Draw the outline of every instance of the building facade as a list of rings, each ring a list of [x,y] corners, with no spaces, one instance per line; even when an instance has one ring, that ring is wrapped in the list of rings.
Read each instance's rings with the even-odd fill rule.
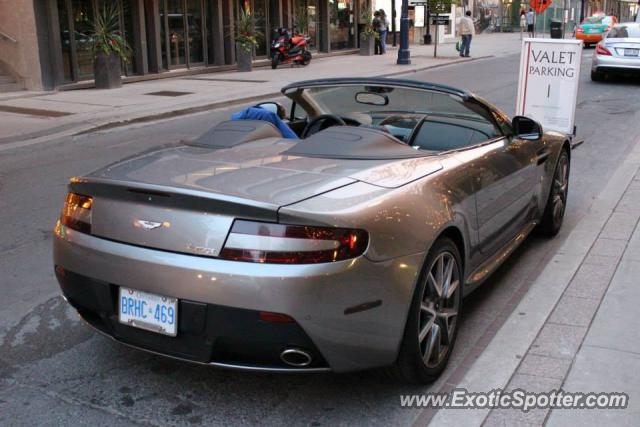
[[[274,29],[278,27],[294,27],[310,36],[312,49],[321,52],[333,52],[357,48],[359,32],[366,15],[370,14],[370,0],[0,0],[0,68],[22,80],[28,89],[52,89],[75,85],[93,80],[93,59],[89,34],[96,15],[106,3],[116,4],[120,12],[120,29],[131,48],[131,58],[123,67],[123,75],[132,78],[150,77],[177,70],[200,72],[208,67],[231,68],[235,65],[235,49],[234,24],[241,11],[250,12],[259,19],[256,30],[263,34],[255,50],[255,59],[267,58]]]

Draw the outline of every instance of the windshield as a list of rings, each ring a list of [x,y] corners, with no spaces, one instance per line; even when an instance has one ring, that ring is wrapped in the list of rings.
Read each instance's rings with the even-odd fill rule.
[[[634,26],[618,26],[613,28],[609,33],[607,38],[640,38],[640,26],[636,25]]]
[[[325,113],[340,115],[362,113],[372,115],[395,113],[432,114],[467,117],[480,119],[484,116],[474,110],[474,106],[468,104],[460,97],[455,95],[433,91],[399,87],[354,85],[350,86],[316,87],[305,90],[305,95],[311,99],[318,109]]]

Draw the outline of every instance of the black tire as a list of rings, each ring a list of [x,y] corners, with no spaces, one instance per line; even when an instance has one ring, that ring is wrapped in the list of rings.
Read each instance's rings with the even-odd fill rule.
[[[312,58],[312,54],[309,51],[305,50],[302,54],[303,60],[302,59],[301,65],[306,66],[310,63]]]
[[[595,82],[601,82],[605,80],[605,74],[601,72],[593,70],[591,72],[591,80]]]
[[[428,254],[419,280],[416,286],[397,360],[388,371],[394,378],[403,382],[412,383],[428,384],[436,380],[445,368],[452,352],[457,335],[459,318],[462,306],[463,265],[461,259],[459,250],[453,241],[448,238],[439,238],[433,245]],[[438,328],[444,330],[444,320],[435,315],[433,322],[429,322],[430,316],[429,311],[423,309],[423,303],[430,302],[430,290],[434,289],[429,278],[430,273],[436,268],[440,259],[445,257],[450,257],[455,260],[450,283],[454,282],[454,278],[458,280],[457,289],[451,296],[449,300],[438,308],[438,304],[431,307],[434,312],[447,310],[449,305],[453,307],[449,313],[457,312],[455,317],[446,317],[453,320],[444,349],[442,347],[445,334],[436,334],[433,327],[428,324],[439,325]],[[436,358],[427,357],[426,363],[424,354],[434,355],[433,346],[429,347],[430,341],[435,336],[440,337],[433,340],[438,342],[438,347],[435,352]],[[422,340],[420,337],[420,330],[429,330]],[[446,294],[445,287],[441,287],[441,293]],[[428,365],[431,360],[432,364]]]
[[[280,56],[279,54],[275,54],[272,56],[271,63],[271,68],[273,69],[277,69],[278,66],[280,61]]]
[[[563,149],[558,159],[552,180],[548,198],[538,229],[539,234],[549,237],[557,235],[561,228],[565,212],[569,185],[570,159],[567,150]]]

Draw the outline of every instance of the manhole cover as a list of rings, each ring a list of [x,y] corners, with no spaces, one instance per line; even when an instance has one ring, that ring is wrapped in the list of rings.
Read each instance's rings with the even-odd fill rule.
[[[0,111],[12,113],[29,115],[47,117],[60,117],[70,115],[74,113],[49,110],[38,109],[17,107],[11,106],[4,106],[0,105]]]
[[[158,92],[147,93],[146,95],[160,96],[175,97],[191,94],[194,92],[169,91],[156,91]]]

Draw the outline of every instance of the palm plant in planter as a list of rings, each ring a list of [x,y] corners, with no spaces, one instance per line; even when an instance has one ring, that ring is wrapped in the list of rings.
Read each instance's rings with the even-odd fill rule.
[[[238,71],[251,71],[255,47],[257,46],[259,38],[263,37],[262,33],[256,29],[258,22],[258,20],[254,14],[248,11],[241,10],[238,18],[236,22],[236,36],[235,40],[236,44],[236,49],[237,67]]]
[[[94,57],[94,76],[96,88],[103,89],[117,88],[122,86],[121,77],[121,68],[122,62],[127,62],[130,50],[128,45],[124,37],[119,28],[120,14],[117,4],[105,4],[100,12],[98,13],[94,22],[90,36]]]
[[[360,33],[360,55],[367,56],[374,55],[375,43],[379,36],[378,32],[374,29],[371,14],[367,12],[363,12],[360,22],[364,24],[364,28]]]

